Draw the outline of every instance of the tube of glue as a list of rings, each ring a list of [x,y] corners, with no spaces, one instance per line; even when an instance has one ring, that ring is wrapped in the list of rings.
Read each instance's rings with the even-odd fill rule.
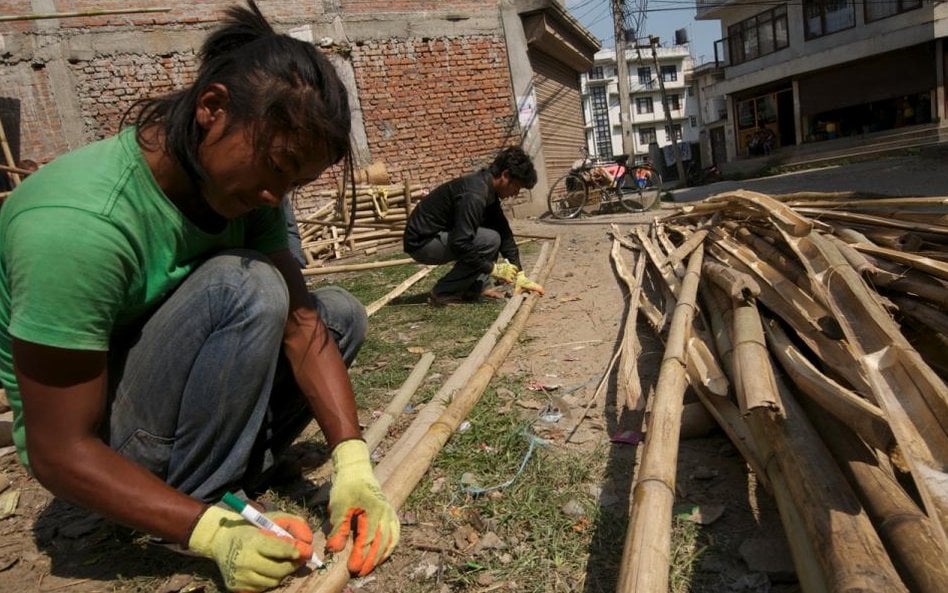
[[[221,500],[241,515],[244,519],[260,528],[280,536],[295,539],[294,536],[262,514],[253,507],[231,493],[227,491]],[[323,567],[323,562],[318,558],[314,552],[311,558],[307,559],[307,564],[310,568],[315,569]]]

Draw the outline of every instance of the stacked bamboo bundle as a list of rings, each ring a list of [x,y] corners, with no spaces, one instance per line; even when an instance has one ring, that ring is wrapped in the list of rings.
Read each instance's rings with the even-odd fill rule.
[[[671,505],[674,499],[680,414],[686,381],[721,425],[776,500],[804,592],[940,592],[948,582],[948,337],[948,198],[865,199],[851,194],[799,194],[778,197],[738,190],[685,207],[625,237],[614,228],[615,244],[631,247],[637,265],[616,264],[628,284],[627,270],[647,262],[644,280],[636,272],[632,303],[666,341],[666,352],[645,422],[646,439],[634,482],[634,502],[618,591],[644,593],[667,591]],[[639,382],[637,377],[619,377],[619,385]],[[629,406],[640,408],[637,385]]]
[[[401,245],[404,228],[414,206],[427,194],[420,185],[407,181],[403,183],[387,184],[357,183],[355,187],[355,204],[353,208],[351,187],[348,192],[342,188],[318,192],[314,199],[324,205],[308,216],[302,216],[297,219],[307,268],[319,268],[329,261],[350,257],[372,255]]]

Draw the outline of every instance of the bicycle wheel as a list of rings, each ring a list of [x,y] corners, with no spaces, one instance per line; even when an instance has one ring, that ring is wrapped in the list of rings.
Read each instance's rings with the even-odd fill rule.
[[[553,217],[561,219],[573,218],[579,214],[588,201],[588,188],[586,182],[580,175],[573,173],[567,173],[552,185],[548,195],[548,206]]]
[[[630,168],[625,177],[623,185],[620,191],[620,202],[625,209],[631,212],[643,212],[651,209],[659,203],[662,191],[662,181],[659,172],[646,164]]]

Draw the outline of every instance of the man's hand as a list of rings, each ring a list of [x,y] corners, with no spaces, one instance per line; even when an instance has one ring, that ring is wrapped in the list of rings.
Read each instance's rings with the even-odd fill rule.
[[[366,576],[389,556],[399,540],[400,526],[396,513],[386,498],[373,474],[368,449],[364,441],[355,439],[344,441],[336,446],[332,453],[334,470],[329,500],[331,532],[326,543],[327,550],[337,552],[344,548],[352,526],[352,520],[356,519],[353,550],[348,560],[348,570],[356,576]]]
[[[519,270],[519,269],[516,265],[509,263],[506,259],[501,262],[494,264],[490,276],[497,280],[506,284],[510,284],[514,282]]]
[[[521,271],[516,274],[514,293],[518,294],[524,291],[536,293],[543,297],[545,291],[541,285],[530,279]]]
[[[235,512],[212,506],[205,511],[194,528],[188,542],[189,549],[216,562],[228,589],[235,591],[250,591],[257,592],[276,587],[283,578],[297,570],[312,554],[312,532],[301,518],[283,513],[271,513],[266,515],[294,536],[297,540],[292,541],[277,536],[252,525]]]

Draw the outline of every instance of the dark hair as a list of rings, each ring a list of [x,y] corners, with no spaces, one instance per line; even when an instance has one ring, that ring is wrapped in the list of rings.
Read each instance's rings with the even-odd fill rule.
[[[508,147],[503,149],[499,152],[490,166],[489,170],[492,176],[499,177],[504,171],[508,172],[509,177],[520,182],[522,186],[527,189],[531,189],[537,184],[537,175],[531,159],[520,147]]]
[[[163,127],[167,150],[175,157],[191,179],[200,186],[207,177],[198,161],[197,152],[205,132],[194,120],[198,97],[210,84],[219,83],[228,89],[228,127],[249,122],[257,151],[266,151],[276,133],[285,132],[300,149],[325,147],[333,164],[346,159],[351,170],[350,115],[347,92],[327,57],[311,44],[275,32],[263,16],[253,0],[247,0],[247,7],[230,7],[222,25],[208,36],[199,52],[200,64],[196,80],[190,87],[163,97],[141,100],[131,107],[122,120],[132,119],[137,128],[138,142],[143,143],[143,128],[157,124]]]

